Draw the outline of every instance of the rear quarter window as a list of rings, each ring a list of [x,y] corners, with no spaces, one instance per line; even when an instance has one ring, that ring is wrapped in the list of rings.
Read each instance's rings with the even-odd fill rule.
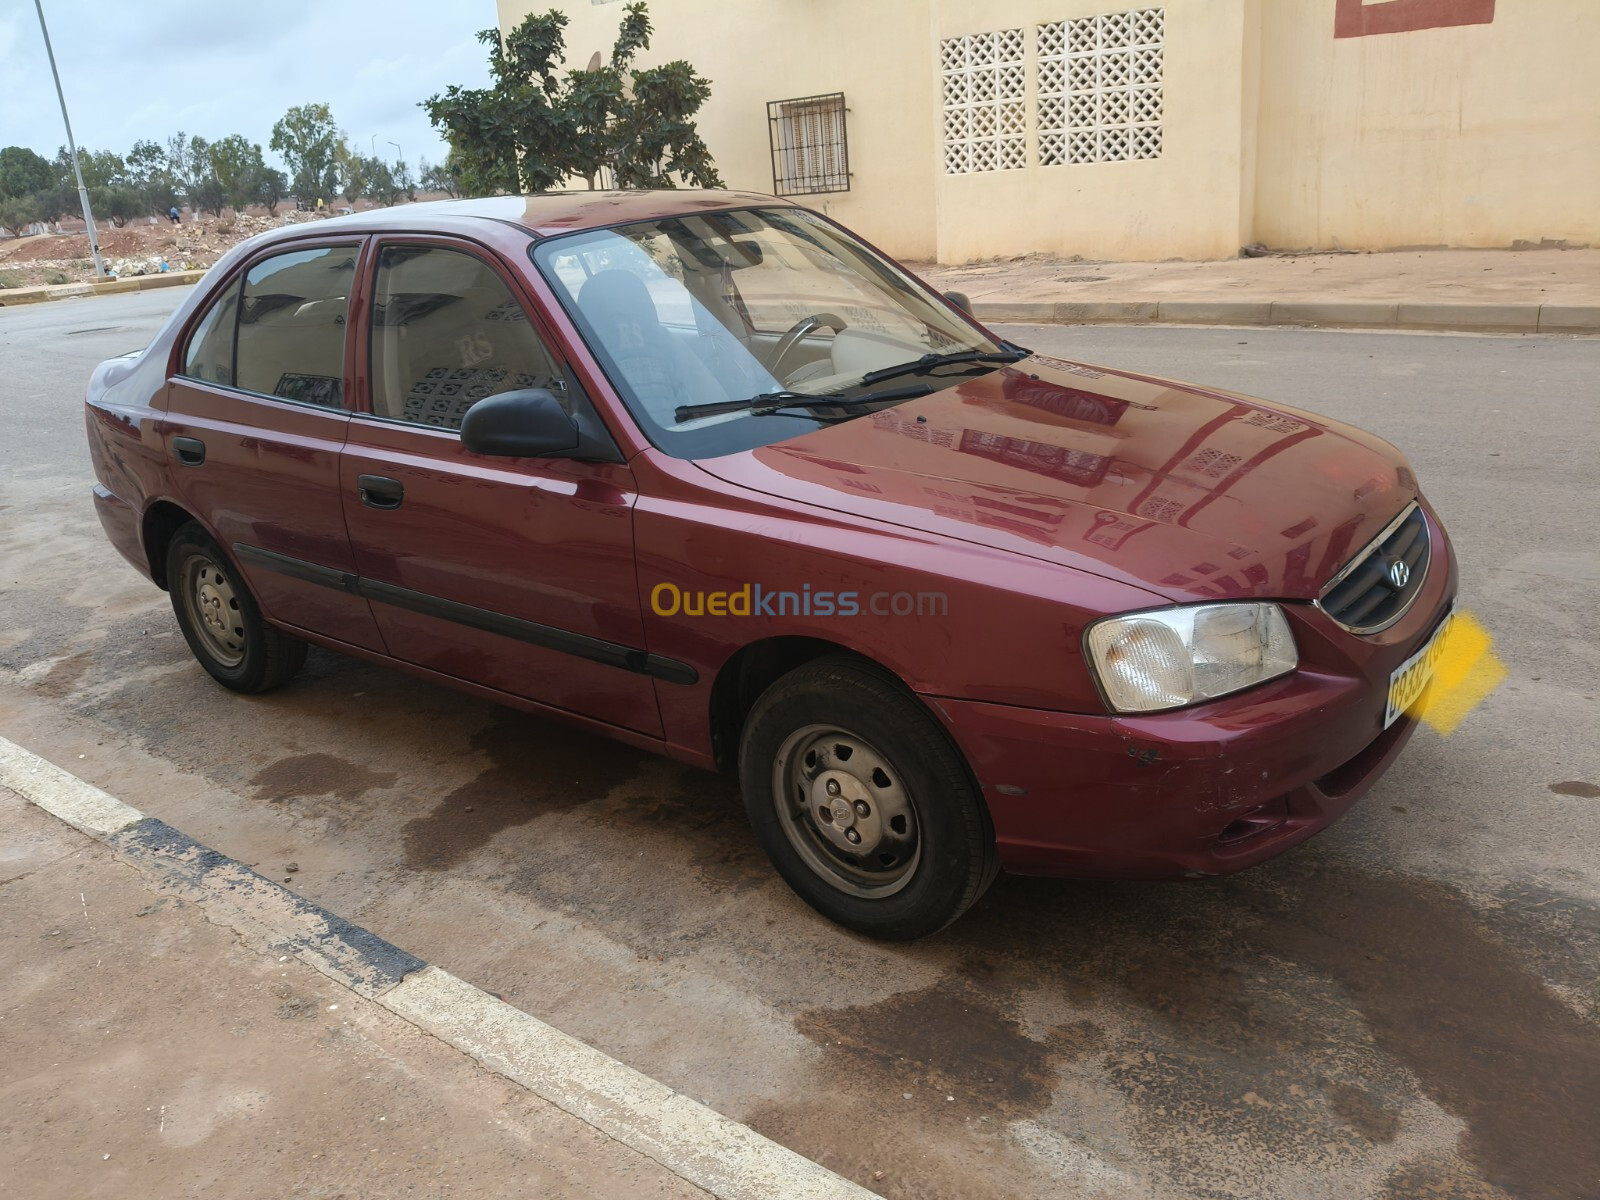
[[[227,386],[233,385],[233,345],[239,289],[236,281],[214,300],[194,327],[190,337],[180,373],[195,380]]]

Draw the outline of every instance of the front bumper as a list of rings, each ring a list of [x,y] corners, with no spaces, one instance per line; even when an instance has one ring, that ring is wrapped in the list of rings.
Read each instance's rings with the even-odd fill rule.
[[[1432,632],[1455,601],[1455,559],[1441,527],[1430,512],[1436,557],[1416,602],[1401,621],[1377,636],[1350,635],[1310,604],[1286,605],[1300,649],[1301,666],[1290,675],[1219,701],[1150,716],[1081,715],[925,696],[965,753],[989,806],[1003,866],[1016,873],[1106,878],[1190,878],[1234,872],[1281,853],[1328,826],[1359,800],[1400,753],[1416,727],[1410,716],[1383,730],[1389,676]]]

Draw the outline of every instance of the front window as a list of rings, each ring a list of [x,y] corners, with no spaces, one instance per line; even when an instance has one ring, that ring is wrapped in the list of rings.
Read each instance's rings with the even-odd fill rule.
[[[915,365],[927,356],[1000,355],[1006,351],[889,263],[814,214],[794,209],[753,209],[680,216],[550,238],[536,245],[534,257],[642,429],[655,445],[679,458],[709,457],[765,445],[871,409],[848,406],[853,397],[915,384],[939,389],[995,363],[967,361]],[[730,404],[780,393],[810,405],[704,415],[682,411],[703,404]],[[908,368],[885,385],[864,377],[898,366]],[[842,401],[837,407],[817,406],[831,397]]]
[[[480,400],[508,390],[534,388],[562,391],[559,373],[535,328],[498,274],[477,256],[444,247],[416,244],[385,245],[380,255],[371,322],[372,411],[375,416],[459,432],[465,413]]]

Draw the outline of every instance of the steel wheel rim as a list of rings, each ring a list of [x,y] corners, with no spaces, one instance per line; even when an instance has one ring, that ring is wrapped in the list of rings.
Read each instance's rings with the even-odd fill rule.
[[[813,872],[840,890],[857,897],[882,898],[901,892],[915,874],[921,851],[920,831],[914,800],[901,775],[889,759],[860,736],[831,725],[808,725],[790,734],[781,745],[773,766],[773,795],[779,821],[791,845]]]
[[[192,627],[197,633],[209,656],[222,667],[235,667],[243,662],[248,646],[244,616],[237,591],[225,570],[207,554],[195,552],[185,557],[180,574],[180,594]]]

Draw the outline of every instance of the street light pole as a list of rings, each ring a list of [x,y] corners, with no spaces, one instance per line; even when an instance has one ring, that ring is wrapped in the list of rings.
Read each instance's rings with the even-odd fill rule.
[[[71,127],[62,87],[42,7],[42,0],[35,0],[36,7],[50,65],[60,103],[85,223],[96,275],[103,277],[106,273],[102,260],[88,193],[83,180],[76,142]]]

